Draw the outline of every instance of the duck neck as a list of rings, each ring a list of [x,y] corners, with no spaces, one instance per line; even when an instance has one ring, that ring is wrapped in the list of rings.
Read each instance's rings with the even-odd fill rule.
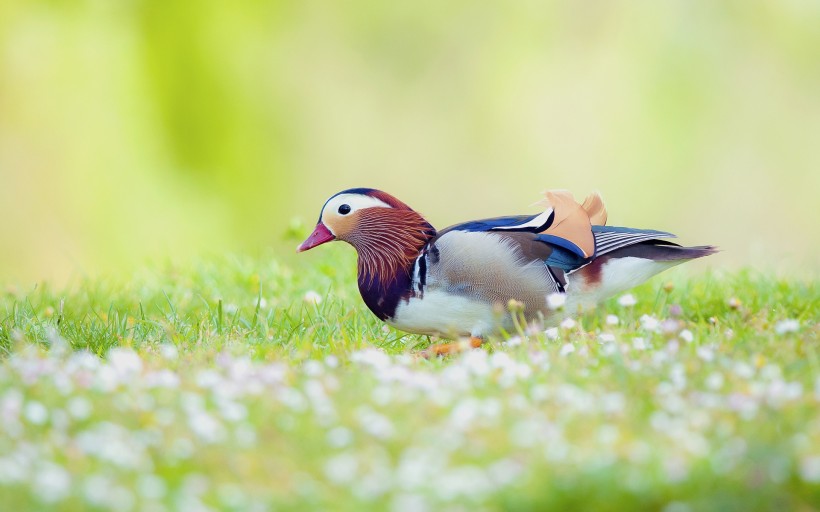
[[[435,236],[436,231],[423,217],[413,210],[380,209],[372,212],[363,211],[357,231],[345,239],[358,250],[358,286],[364,302],[375,315],[383,320],[392,317],[401,298],[409,296],[412,290],[412,278],[415,261],[426,243]]]

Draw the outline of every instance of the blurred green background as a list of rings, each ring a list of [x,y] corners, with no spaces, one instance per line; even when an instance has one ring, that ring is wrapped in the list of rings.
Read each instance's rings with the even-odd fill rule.
[[[448,2],[318,1],[3,0],[0,4],[0,278],[4,283],[126,271],[151,259],[185,260],[204,253],[241,251],[265,254],[270,248],[290,259],[296,242],[283,237],[294,217],[311,226],[327,196],[345,187],[373,186],[393,193],[427,215],[439,227],[475,217],[528,212],[544,188],[570,188],[578,197],[598,188],[608,202],[611,223],[676,231],[686,244],[718,243],[725,251],[711,260],[711,266],[816,271],[820,247],[816,199],[820,190],[820,1],[596,1]]]

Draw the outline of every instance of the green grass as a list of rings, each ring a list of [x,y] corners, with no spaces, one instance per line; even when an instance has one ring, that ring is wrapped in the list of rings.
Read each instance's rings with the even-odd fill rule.
[[[151,268],[127,279],[91,279],[58,291],[43,283],[31,289],[8,287],[0,299],[0,501],[5,509],[224,510],[456,510],[507,509],[686,510],[815,509],[820,507],[820,350],[818,346],[819,285],[750,271],[689,277],[682,268],[633,290],[637,305],[622,307],[617,299],[550,332],[534,328],[459,356],[429,361],[412,357],[431,340],[389,330],[373,318],[358,299],[349,252],[330,252],[297,271],[272,259],[226,258],[184,267]],[[324,298],[318,305],[307,299],[313,292]]]

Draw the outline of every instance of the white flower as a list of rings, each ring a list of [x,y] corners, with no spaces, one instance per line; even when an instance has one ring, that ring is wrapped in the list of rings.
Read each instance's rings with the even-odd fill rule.
[[[6,457],[0,457],[0,486],[5,485],[25,482],[29,479],[30,465],[30,461],[18,451]]]
[[[506,346],[513,347],[519,346],[521,345],[523,341],[521,337],[519,336],[514,336],[510,338],[504,343]]]
[[[608,413],[619,413],[623,411],[626,405],[626,399],[623,394],[616,392],[610,392],[601,396],[601,408]]]
[[[485,495],[493,490],[493,488],[483,469],[473,466],[457,466],[441,472],[438,478],[440,485],[433,487],[439,498],[445,500],[452,500],[459,496],[472,499],[481,498]]]
[[[35,401],[29,401],[24,407],[23,412],[26,419],[31,423],[35,425],[42,425],[48,420],[48,410],[42,403]]]
[[[388,404],[393,401],[393,388],[389,386],[379,386],[370,394],[370,398],[372,399],[375,404],[384,406]]]
[[[310,290],[305,293],[303,297],[303,301],[307,303],[317,305],[322,302],[322,296],[314,290]]]
[[[660,322],[655,317],[645,314],[640,317],[640,322],[643,329],[649,331],[657,331],[660,326]]]
[[[493,353],[490,357],[490,367],[497,369],[502,369],[510,367],[514,362],[507,352],[500,351]]]
[[[306,400],[298,390],[289,387],[285,387],[279,390],[277,397],[281,403],[290,409],[298,412],[303,411],[307,408]]]
[[[610,333],[603,333],[599,334],[599,340],[603,343],[609,343],[614,342],[616,338],[615,338],[614,334]]]
[[[67,497],[70,493],[71,489],[71,475],[62,467],[53,463],[46,463],[35,472],[32,484],[34,495],[38,497],[41,501],[48,503],[56,503]]]
[[[107,357],[110,365],[116,372],[119,377],[126,378],[132,377],[141,372],[142,368],[142,361],[137,353],[128,348],[118,347],[108,351]]]
[[[724,382],[724,378],[722,374],[718,372],[714,372],[707,377],[706,382],[707,387],[713,390],[717,390],[721,388]]]
[[[217,371],[210,369],[204,369],[197,372],[195,379],[197,386],[204,388],[215,388],[223,383],[223,378]]]
[[[326,436],[328,444],[334,447],[339,448],[346,446],[353,440],[353,436],[351,432],[348,428],[342,426],[338,426],[327,432]]]
[[[788,319],[778,322],[775,326],[775,332],[780,335],[793,332],[797,332],[800,328],[800,324],[799,320],[793,319]]]
[[[782,371],[778,365],[774,364],[768,364],[761,369],[761,375],[764,379],[771,380],[775,380],[781,378],[782,374]]]
[[[248,505],[248,498],[243,488],[238,485],[226,483],[228,484],[221,484],[218,489],[217,492],[221,504],[230,509],[248,510],[261,509],[258,507],[252,507]]]
[[[248,423],[242,423],[237,426],[234,432],[234,438],[239,445],[246,448],[254,446],[257,441],[257,435],[253,426]]]
[[[481,376],[485,375],[490,371],[490,367],[488,359],[488,355],[486,351],[482,349],[465,351],[459,360],[464,368],[468,370],[475,375]]]
[[[102,422],[89,429],[81,432],[75,437],[77,447],[86,454],[94,456],[103,461],[109,462],[119,467],[137,470],[143,468],[149,463],[145,448],[142,444],[135,441],[130,431],[120,425],[108,422]]]
[[[777,407],[781,405],[785,402],[795,400],[801,397],[803,393],[803,386],[798,382],[787,382],[779,379],[774,381],[768,386],[767,393],[767,398],[769,405]]]
[[[79,370],[87,370],[91,371],[96,370],[101,366],[101,361],[99,357],[85,350],[81,350],[70,355],[66,365],[70,372],[76,372]]]
[[[693,334],[690,330],[686,329],[684,329],[679,333],[679,337],[685,341],[685,342],[690,343],[692,342],[694,338]]]
[[[552,327],[550,328],[549,328],[544,331],[547,338],[551,340],[556,340],[559,336],[559,332],[557,327]]]
[[[324,472],[328,479],[337,484],[347,484],[352,482],[357,478],[358,461],[354,454],[342,453],[327,460],[324,466]]]
[[[611,325],[618,325],[620,321],[619,317],[615,315],[611,314],[608,314],[606,318],[606,324]]]
[[[550,309],[556,310],[561,309],[565,305],[566,301],[566,295],[563,293],[556,293],[558,292],[547,295],[547,304]]]
[[[566,318],[561,322],[560,326],[563,328],[568,330],[573,328],[576,326],[576,322],[571,318]]]
[[[53,356],[65,354],[69,348],[69,344],[59,333],[54,327],[48,327],[46,330],[46,341],[51,345],[50,355]]]
[[[86,478],[82,487],[85,500],[91,504],[97,506],[102,507],[109,501],[109,491],[112,485],[111,480],[106,476],[97,474],[93,474]]]
[[[696,352],[698,356],[705,361],[709,362],[714,359],[714,352],[710,347],[702,346],[697,348]]]
[[[390,356],[381,350],[373,348],[369,348],[358,351],[352,353],[350,357],[351,361],[362,364],[369,365],[377,369],[385,369],[391,365],[391,360]]]
[[[150,473],[139,476],[137,483],[137,488],[140,495],[144,498],[151,500],[157,500],[163,498],[167,492],[167,488],[164,480],[156,475]]]
[[[83,420],[89,417],[92,411],[92,406],[89,400],[80,396],[72,397],[67,404],[67,409],[70,415],[79,420]]]
[[[96,373],[96,386],[101,390],[107,392],[111,392],[119,385],[120,381],[116,370],[110,365],[105,364],[99,368]]]
[[[303,363],[302,369],[305,375],[312,377],[315,377],[320,375],[324,372],[324,368],[321,362],[311,359]]]
[[[672,319],[665,319],[661,324],[661,330],[666,333],[671,334],[677,332],[680,327],[679,321]]]
[[[501,487],[512,484],[515,482],[524,470],[521,464],[511,459],[502,459],[490,465],[487,469],[487,474],[491,481]]]
[[[134,494],[127,487],[120,485],[115,485],[110,490],[107,504],[109,509],[121,511],[129,511],[133,508],[135,500]]]
[[[189,414],[189,426],[195,435],[207,443],[220,442],[225,436],[225,430],[221,423],[211,415],[202,411]]]
[[[755,372],[754,368],[750,365],[743,362],[737,362],[734,366],[734,371],[736,375],[742,378],[749,379],[753,377]]]
[[[605,342],[602,346],[602,354],[609,356],[614,354],[618,351],[618,347],[615,343]]]
[[[367,407],[360,407],[356,412],[357,418],[362,428],[367,432],[373,436],[380,439],[386,439],[392,437],[395,431],[393,424],[387,417],[374,411]]]
[[[178,356],[178,350],[175,344],[169,343],[163,343],[160,347],[160,352],[162,356],[167,360],[176,360]]]
[[[631,294],[627,293],[618,298],[618,304],[624,307],[631,307],[637,304],[636,298]]]
[[[448,422],[450,428],[459,431],[467,430],[474,422],[480,412],[480,401],[474,398],[469,397],[461,400],[453,407],[449,415]]]
[[[0,420],[8,422],[13,420],[16,421],[22,408],[24,400],[22,392],[18,389],[12,388],[7,391],[0,400]]]
[[[575,352],[575,347],[572,343],[567,343],[562,346],[560,353],[561,356],[565,356],[571,353]]]
[[[227,400],[219,402],[218,406],[221,417],[231,422],[235,423],[244,420],[248,415],[246,406],[242,403]]]
[[[144,381],[147,387],[156,387],[174,389],[179,387],[180,380],[177,374],[167,369],[164,369],[157,372],[148,373],[145,377]]]
[[[393,512],[426,512],[431,510],[426,497],[420,494],[399,494],[393,497],[390,510]]]
[[[599,443],[603,445],[612,445],[618,440],[619,436],[619,432],[617,427],[610,425],[605,424],[598,428],[597,436],[596,436]]]
[[[634,349],[639,350],[645,350],[649,347],[648,346],[644,338],[640,337],[635,337],[632,344]]]
[[[820,456],[810,456],[802,459],[800,463],[800,475],[803,480],[810,483],[820,483]]]

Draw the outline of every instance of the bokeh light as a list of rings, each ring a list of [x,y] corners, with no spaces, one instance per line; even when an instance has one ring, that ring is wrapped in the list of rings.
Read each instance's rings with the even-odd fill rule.
[[[128,270],[151,258],[190,258],[205,252],[274,250],[291,259],[294,241],[283,239],[294,218],[309,226],[328,195],[350,186],[371,186],[387,190],[428,215],[437,227],[476,217],[526,212],[544,188],[569,188],[579,197],[597,188],[608,202],[611,224],[673,230],[688,244],[718,244],[724,249],[711,265],[816,270],[820,246],[814,202],[820,187],[820,58],[820,4],[811,1],[749,2],[431,2],[352,2],[84,1],[6,0],[0,4],[0,274],[5,282],[65,278],[75,275]]]

